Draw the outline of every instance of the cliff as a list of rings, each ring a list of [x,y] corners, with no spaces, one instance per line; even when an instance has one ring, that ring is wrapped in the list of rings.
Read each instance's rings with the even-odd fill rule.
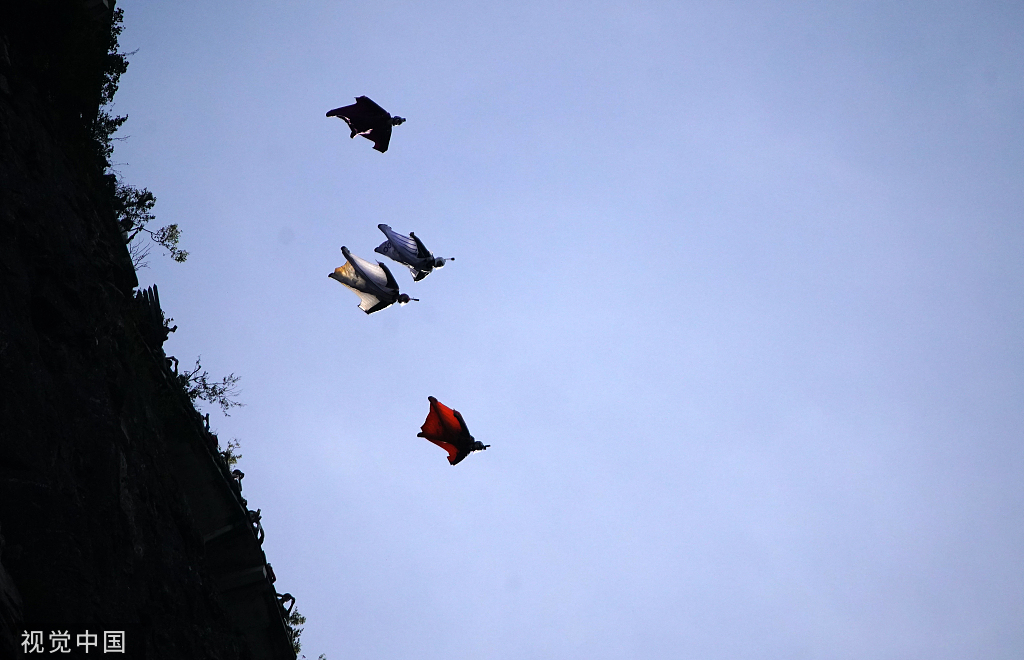
[[[75,633],[124,629],[127,658],[295,658],[261,543],[263,530],[250,512],[211,435],[166,360],[161,346],[168,332],[154,290],[141,294],[115,210],[113,177],[106,172],[101,106],[109,97],[111,33],[112,7],[102,0],[6,2],[0,12],[0,658],[23,656],[23,630],[41,630],[48,652],[50,630],[71,630],[71,657],[77,657]]]

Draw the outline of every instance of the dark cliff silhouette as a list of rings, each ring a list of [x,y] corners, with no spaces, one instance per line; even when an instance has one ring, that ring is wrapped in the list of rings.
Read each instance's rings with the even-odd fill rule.
[[[76,631],[126,630],[126,658],[295,658],[273,574],[261,547],[263,532],[259,512],[248,511],[238,475],[232,475],[213,436],[182,387],[162,349],[168,330],[155,287],[141,292],[117,216],[117,179],[109,173],[110,134],[123,120],[103,112],[127,63],[114,51],[119,26],[112,0],[28,0],[0,5],[0,658],[22,657],[24,630],[70,630],[73,653]]]

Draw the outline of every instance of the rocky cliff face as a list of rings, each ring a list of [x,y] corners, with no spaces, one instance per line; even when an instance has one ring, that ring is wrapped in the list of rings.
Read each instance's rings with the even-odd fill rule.
[[[100,62],[111,14],[103,2],[26,2],[0,9],[0,561],[0,658],[21,657],[22,630],[127,630],[128,657],[189,658],[293,657],[266,572],[264,559],[241,498],[196,411],[169,374],[160,345],[165,335],[153,322],[153,310],[135,299],[136,278],[111,203],[112,184],[83,124],[98,107],[89,62]],[[260,602],[253,614],[240,614],[238,602]],[[241,563],[231,561],[240,553],[252,555]],[[255,576],[247,582],[237,576],[247,570]]]

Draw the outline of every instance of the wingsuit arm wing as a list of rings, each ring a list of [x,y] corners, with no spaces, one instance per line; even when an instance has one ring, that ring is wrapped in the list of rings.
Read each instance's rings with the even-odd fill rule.
[[[355,98],[357,107],[362,111],[369,115],[384,115],[390,118],[390,114],[380,106],[369,98],[365,96],[360,96]]]
[[[383,270],[386,276],[387,287],[392,290],[397,294],[399,288],[397,282],[394,277],[390,270],[385,264],[381,262],[377,262],[379,267]]]
[[[418,256],[417,252],[418,248],[417,242],[411,238],[394,231],[391,227],[385,224],[379,224],[378,228],[386,237],[388,241],[377,248],[376,251],[390,257],[407,265]],[[385,252],[387,243],[389,243],[392,249]]]
[[[375,143],[372,148],[382,153],[387,152],[392,134],[392,126],[389,122],[383,125],[372,129],[364,135]]]
[[[380,106],[364,95],[355,99],[357,103],[327,111],[326,117],[340,117],[348,120],[357,121],[362,121],[375,120],[384,117],[390,118],[390,114]]]
[[[451,465],[455,465],[463,459],[465,455],[459,457],[459,453],[455,446],[449,443],[440,440],[436,440],[426,436],[422,432],[417,436],[427,438],[432,443],[444,449],[448,454],[448,460]]]
[[[428,250],[421,240],[416,236],[414,232],[410,232],[410,236],[415,242],[417,250],[417,256],[421,259],[432,259],[433,257],[432,253]]]

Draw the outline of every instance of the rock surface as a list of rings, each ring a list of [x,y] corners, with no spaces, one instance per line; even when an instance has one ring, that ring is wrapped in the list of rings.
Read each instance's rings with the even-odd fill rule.
[[[96,39],[97,2],[13,2],[0,12],[0,649],[0,658],[20,657],[22,629],[127,629],[129,658],[205,658],[295,657],[281,648],[281,624],[272,586],[265,576],[259,584],[257,616],[270,641],[255,648],[236,601],[225,595],[224,575],[238,573],[239,566],[211,567],[210,534],[196,519],[211,516],[202,499],[215,489],[220,513],[244,521],[240,541],[257,562],[266,562],[248,524],[240,492],[231,493],[231,480],[189,399],[176,386],[163,360],[162,339],[133,293],[137,280],[110,203],[111,180],[83,137],[82,112],[92,101],[64,104],[70,92],[60,86],[62,78],[78,76],[103,42]],[[47,53],[47,45],[63,40],[70,45]],[[48,30],[46,37],[32,38],[40,26]],[[76,20],[51,19],[64,11]],[[201,481],[207,490],[188,490]]]

